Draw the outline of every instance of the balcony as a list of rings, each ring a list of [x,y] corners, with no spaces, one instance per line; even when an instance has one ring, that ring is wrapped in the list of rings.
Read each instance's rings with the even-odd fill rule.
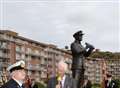
[[[0,49],[7,49],[7,46],[0,45]]]
[[[17,45],[16,48],[16,52],[20,52],[21,54],[21,47],[20,49]]]
[[[42,72],[41,74],[41,78],[47,78],[47,74]]]
[[[48,63],[48,61],[43,59],[41,59],[41,64],[43,65],[47,65]]]
[[[0,42],[0,49],[3,50],[8,50],[10,48],[7,47],[7,43],[5,42]]]
[[[40,57],[40,54],[33,51],[29,52],[29,56],[30,55],[34,57]]]
[[[8,38],[4,35],[0,34],[0,40],[6,40]]]
[[[16,53],[16,60],[25,60],[25,55],[20,53]]]
[[[38,57],[38,58],[42,57],[40,53],[38,52],[33,51],[29,50],[28,50],[24,53],[27,55],[34,57]]]
[[[29,65],[26,67],[29,71],[30,70],[40,71],[41,70],[39,65]]]
[[[0,53],[0,58],[9,58],[8,54]]]
[[[72,64],[72,60],[71,59],[67,59],[66,61],[67,62],[65,63]]]
[[[8,67],[9,63],[7,62],[2,62],[0,63],[2,67]]]
[[[48,57],[47,54],[46,55],[44,51],[41,51],[40,54],[41,57]]]

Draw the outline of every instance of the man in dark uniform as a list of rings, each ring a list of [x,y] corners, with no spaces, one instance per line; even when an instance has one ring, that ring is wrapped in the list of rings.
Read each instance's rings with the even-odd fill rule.
[[[113,79],[112,81],[112,75],[110,74],[105,75],[107,76],[107,79],[105,81],[105,88],[118,88],[115,82],[114,81]]]
[[[24,80],[26,75],[25,70],[25,62],[24,61],[20,61],[18,62],[17,62],[14,64],[10,66],[9,66],[7,70],[10,72],[11,78],[8,82],[4,84],[1,88],[24,88],[23,84],[23,80]]]
[[[85,74],[84,79],[83,87],[81,88],[92,88],[92,83],[91,82]]]
[[[86,45],[86,47],[83,47],[81,44],[82,38],[84,34],[83,34],[81,30],[77,32],[72,36],[76,39],[75,40],[71,45],[71,49],[73,58],[72,65],[72,75],[74,79],[75,77],[77,84],[77,88],[81,88],[82,84],[83,86],[84,76],[84,68],[85,70],[84,65],[84,61],[85,57],[88,57],[90,55],[94,48],[93,46],[87,43],[85,43]]]

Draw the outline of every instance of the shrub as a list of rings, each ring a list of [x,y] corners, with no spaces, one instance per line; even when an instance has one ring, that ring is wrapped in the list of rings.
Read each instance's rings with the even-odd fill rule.
[[[96,84],[92,84],[92,88],[100,88],[100,84],[94,83]]]
[[[46,87],[43,83],[37,82],[35,83],[36,87],[34,88],[46,88]]]

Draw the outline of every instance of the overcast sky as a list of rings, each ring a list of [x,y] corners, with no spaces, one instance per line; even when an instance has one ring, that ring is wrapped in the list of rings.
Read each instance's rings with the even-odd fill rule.
[[[96,0],[68,0],[5,0],[1,0],[0,21],[0,26],[2,27],[11,28],[9,29],[19,33],[19,35],[38,41],[44,43],[49,43],[54,44],[61,48],[65,48],[63,47],[67,45],[69,46],[74,40],[72,36],[76,31],[81,30],[85,33],[83,40],[83,46],[85,42],[87,42],[94,45],[95,47],[96,48],[105,51],[119,52],[120,50],[120,32],[118,27],[119,25],[119,18],[118,20],[119,14],[119,9],[117,0],[105,0],[107,1],[101,0],[102,1]]]

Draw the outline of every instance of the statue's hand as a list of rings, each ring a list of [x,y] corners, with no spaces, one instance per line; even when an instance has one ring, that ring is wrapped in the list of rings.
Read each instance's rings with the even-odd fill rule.
[[[93,50],[94,48],[94,46],[88,43],[85,43],[86,47],[87,50],[88,48]]]

